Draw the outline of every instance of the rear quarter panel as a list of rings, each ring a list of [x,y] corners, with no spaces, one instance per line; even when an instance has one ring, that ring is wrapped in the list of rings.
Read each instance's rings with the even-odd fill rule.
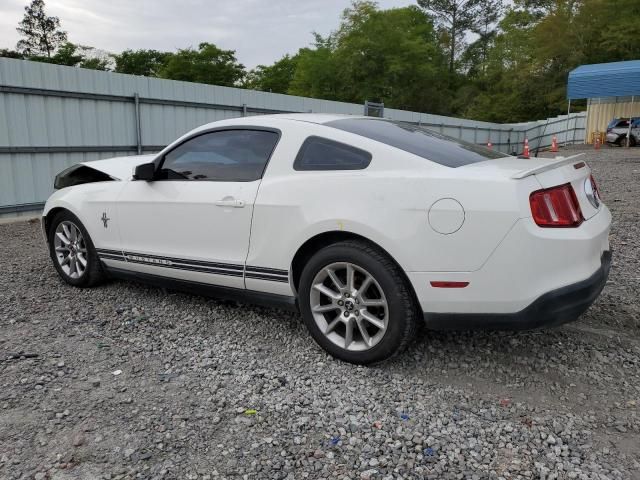
[[[308,124],[285,132],[271,160],[260,187],[255,205],[248,264],[289,270],[294,254],[304,242],[318,234],[329,231],[351,232],[369,239],[387,251],[405,271],[473,271],[479,269],[522,214],[522,202],[528,202],[528,196],[520,191],[526,182],[540,187],[534,179],[518,182],[497,178],[474,178],[454,169],[438,165],[416,156],[359,136],[320,125]],[[352,171],[294,171],[293,162],[304,139],[310,135],[316,135],[347,143],[371,152],[373,159],[368,169]],[[437,233],[429,226],[428,211],[433,202],[443,198],[456,198],[465,208],[465,223],[457,232],[447,235]]]

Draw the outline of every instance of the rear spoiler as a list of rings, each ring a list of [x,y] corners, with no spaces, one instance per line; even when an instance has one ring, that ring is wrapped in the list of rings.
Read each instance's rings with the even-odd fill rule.
[[[521,171],[515,174],[510,178],[514,179],[520,179],[554,169],[564,165],[570,164],[574,162],[576,158],[580,157],[584,155],[584,153],[580,153],[567,157],[557,157],[553,159],[550,159],[550,162],[544,165]]]

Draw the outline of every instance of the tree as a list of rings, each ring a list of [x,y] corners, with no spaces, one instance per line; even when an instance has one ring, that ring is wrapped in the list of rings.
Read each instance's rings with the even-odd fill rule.
[[[482,0],[478,7],[478,13],[470,29],[479,37],[473,44],[478,51],[479,55],[480,70],[484,72],[485,66],[487,59],[488,50],[496,34],[496,23],[502,15],[503,5],[502,0]]]
[[[288,93],[295,95],[306,96],[323,99],[337,100],[341,98],[338,93],[340,84],[338,76],[338,66],[331,45],[330,37],[324,38],[318,34],[314,34],[315,38],[314,48],[303,48],[299,50],[296,70],[290,85]]]
[[[105,71],[109,70],[109,61],[110,60],[96,57],[91,58],[84,58],[78,66],[81,68],[96,70]]]
[[[6,49],[0,49],[0,57],[9,58],[20,59],[24,59],[24,55],[14,50]]]
[[[17,30],[24,38],[17,43],[17,50],[28,56],[36,56],[40,55],[48,57],[52,56],[57,48],[67,40],[67,33],[59,29],[60,27],[60,21],[58,17],[52,16],[48,17],[44,12],[44,0],[32,0],[31,4],[25,7],[25,14],[23,19],[19,24]]]
[[[351,6],[343,12],[339,28],[325,38],[316,33],[313,48],[303,48],[298,52],[296,69],[288,93],[318,98],[361,103],[368,100],[385,102],[385,106],[447,114],[450,102],[449,79],[446,58],[441,48],[431,19],[415,6],[380,11],[371,1],[354,1]]]
[[[55,54],[50,57],[42,56],[34,56],[28,57],[28,60],[46,63],[97,70],[109,70],[109,57],[104,58],[104,51],[102,57],[98,54],[101,52],[92,47],[74,44],[70,42],[67,42],[58,48]]]
[[[39,56],[30,57],[29,60],[68,66],[76,66],[84,60],[84,55],[79,50],[78,46],[70,42],[66,42],[58,48],[55,54],[49,57],[37,57]]]
[[[234,87],[245,74],[244,66],[237,61],[234,50],[222,50],[210,43],[201,43],[197,50],[190,48],[180,50],[169,57],[167,62],[160,68],[159,75],[162,78]]]
[[[119,73],[156,77],[162,68],[173,54],[169,52],[163,52],[155,50],[132,50],[128,49],[119,54],[113,54],[116,65],[114,70]]]
[[[295,74],[298,61],[298,55],[291,56],[286,55],[271,66],[259,65],[248,73],[244,86],[247,88],[276,93],[287,93]]]
[[[448,109],[448,77],[445,57],[440,47],[432,20],[415,6],[385,10],[374,9],[369,2],[357,2],[343,14],[343,21],[334,38],[335,46],[335,60],[338,67],[338,75],[341,80],[340,99],[361,103],[365,100],[381,101],[391,107],[445,113]]]
[[[455,66],[455,61],[461,45],[463,45],[466,32],[470,30],[474,25],[480,9],[483,0],[418,0],[418,5],[433,16],[438,25],[442,27],[444,31],[443,40],[448,44],[449,66],[449,72],[453,74]]]

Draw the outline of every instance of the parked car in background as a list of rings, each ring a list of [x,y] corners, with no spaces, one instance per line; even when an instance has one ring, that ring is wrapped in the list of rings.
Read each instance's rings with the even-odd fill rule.
[[[621,146],[626,146],[625,140],[629,131],[629,122],[632,122],[629,146],[636,146],[640,137],[640,117],[632,117],[631,119],[627,118],[614,118],[609,124],[607,128],[606,142],[609,144],[615,144]]]
[[[416,125],[373,118],[309,114],[233,118],[205,125],[184,135],[156,155],[113,158],[77,164],[56,176],[56,191],[45,204],[43,226],[53,263],[62,280],[77,287],[91,287],[110,275],[196,292],[298,308],[313,338],[331,354],[346,361],[365,364],[383,360],[402,350],[414,337],[421,322],[435,329],[488,328],[528,329],[573,321],[594,301],[606,283],[611,260],[608,237],[612,215],[602,203],[588,164],[574,157],[524,160],[445,136]]]

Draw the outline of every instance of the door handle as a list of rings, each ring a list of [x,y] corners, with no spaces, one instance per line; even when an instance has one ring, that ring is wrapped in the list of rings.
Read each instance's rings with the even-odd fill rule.
[[[234,199],[223,199],[215,202],[216,207],[217,206],[230,208],[242,208],[246,205],[243,201]]]

